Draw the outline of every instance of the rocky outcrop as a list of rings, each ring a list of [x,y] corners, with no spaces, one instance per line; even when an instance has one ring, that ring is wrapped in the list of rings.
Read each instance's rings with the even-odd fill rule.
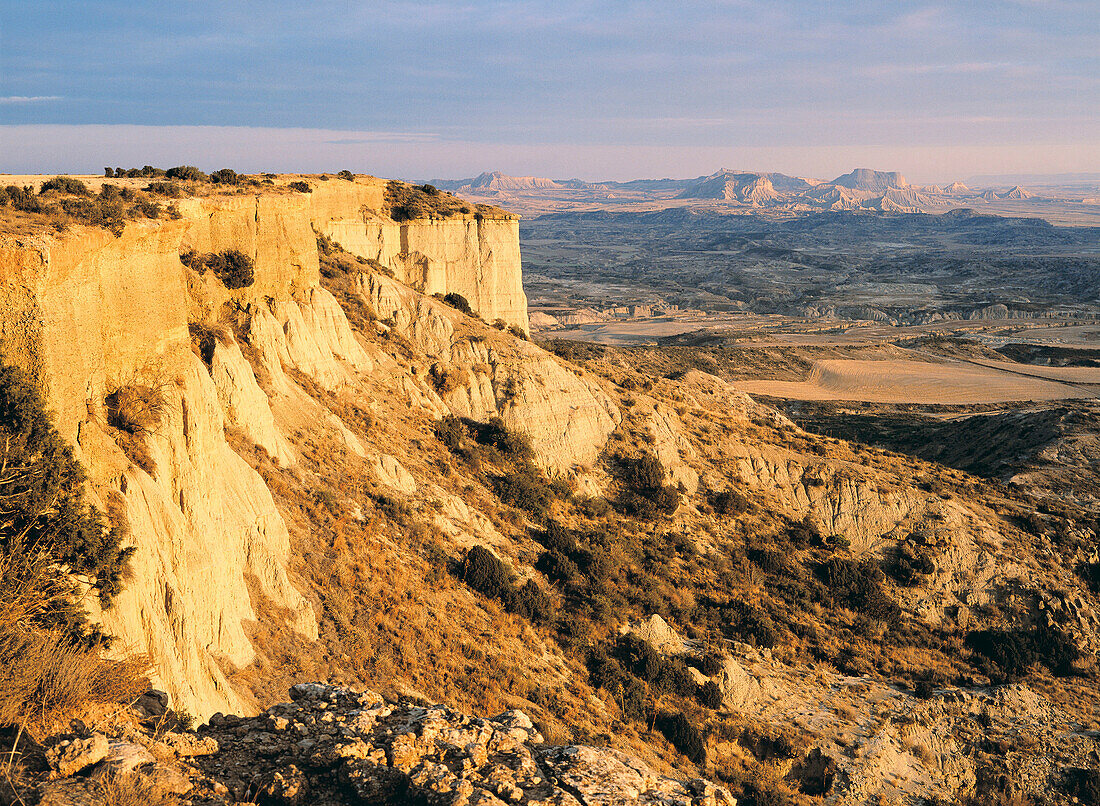
[[[396,222],[384,215],[379,194],[364,190],[358,197],[340,202],[333,198],[334,193],[348,194],[346,182],[331,182],[314,190],[313,227],[353,254],[373,261],[392,273],[396,279],[427,295],[455,293],[464,297],[475,311],[489,322],[500,319],[525,331],[529,330],[526,298],[522,285],[517,218],[491,218],[473,215],[442,220],[419,220]]]
[[[252,720],[216,715],[200,733],[217,741],[220,751],[195,760],[206,777],[205,789],[216,792],[218,784],[237,800],[282,804],[346,802],[347,797],[363,803],[421,802],[443,806],[510,804],[557,806],[652,804],[694,806],[734,806],[735,800],[723,789],[701,779],[679,780],[659,775],[645,763],[615,750],[582,746],[548,746],[529,718],[517,710],[491,718],[468,717],[444,706],[388,701],[376,694],[314,683],[293,686],[292,702],[274,706]]]
[[[457,335],[456,324],[462,317],[454,309],[415,293],[395,281],[373,273],[363,273],[358,279],[357,292],[380,320],[443,365],[454,368],[465,381],[442,396],[443,402],[454,415],[486,420],[497,415],[510,427],[528,435],[542,465],[561,471],[593,464],[622,417],[617,407],[595,382],[568,369],[560,360],[527,342],[501,335],[490,340],[479,334],[473,338]]]

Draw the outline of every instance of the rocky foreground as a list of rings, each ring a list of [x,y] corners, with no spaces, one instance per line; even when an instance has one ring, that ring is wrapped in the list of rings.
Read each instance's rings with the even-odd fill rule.
[[[292,702],[275,705],[254,718],[216,715],[196,732],[162,729],[174,721],[163,700],[146,696],[137,709],[147,715],[142,729],[123,727],[97,732],[85,730],[47,741],[39,753],[43,779],[37,790],[40,806],[70,806],[107,802],[113,793],[141,782],[147,803],[179,801],[194,804],[258,803],[291,806],[342,804],[426,804],[442,806],[493,805],[613,806],[617,804],[661,804],[665,806],[736,806],[729,792],[702,779],[677,780],[661,776],[639,760],[608,748],[547,745],[527,715],[515,710],[487,719],[462,715],[443,705],[423,706],[407,701],[391,702],[376,694],[309,682],[291,688]]]

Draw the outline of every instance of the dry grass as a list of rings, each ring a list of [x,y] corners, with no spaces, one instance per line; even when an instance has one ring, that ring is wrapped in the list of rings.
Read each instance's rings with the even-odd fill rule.
[[[130,657],[119,661],[102,659],[98,649],[67,633],[38,626],[54,612],[64,608],[70,589],[43,554],[26,558],[0,557],[0,725],[18,725],[35,734],[47,732],[50,727],[62,723],[90,704],[128,701],[135,698],[148,688],[148,663],[143,657]]]

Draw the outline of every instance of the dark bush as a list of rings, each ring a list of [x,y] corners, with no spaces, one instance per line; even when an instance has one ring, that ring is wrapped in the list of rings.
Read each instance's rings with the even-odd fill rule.
[[[46,193],[50,191],[54,191],[65,194],[83,196],[91,196],[91,192],[84,182],[69,176],[56,176],[48,180],[44,181],[40,188],[40,193]]]
[[[555,551],[567,556],[571,555],[578,550],[578,542],[570,530],[562,525],[557,520],[553,520],[548,523],[544,533],[540,536],[539,540],[548,551]]]
[[[534,623],[544,623],[553,619],[553,607],[550,598],[534,580],[528,580],[517,589],[512,582],[512,576],[506,565],[486,548],[474,545],[467,553],[460,567],[461,578],[468,585],[487,597],[499,600],[508,611],[526,618]]]
[[[922,578],[933,573],[935,569],[934,563],[925,549],[913,545],[907,542],[900,545],[898,555],[895,561],[886,565],[887,572],[901,585],[910,586],[918,584]]]
[[[676,749],[690,760],[698,764],[703,764],[706,759],[706,752],[703,734],[681,713],[662,713],[656,720],[656,726],[673,745]]]
[[[468,301],[464,296],[453,292],[446,294],[443,298],[444,302],[459,311],[467,315],[473,316],[474,313]]]
[[[174,182],[157,181],[151,183],[145,187],[145,191],[155,194],[171,198],[178,198],[183,195],[183,191],[181,187],[178,183]]]
[[[725,660],[723,656],[716,653],[712,652],[705,655],[702,659],[700,666],[702,673],[709,677],[717,676],[723,669]]]
[[[588,657],[589,681],[593,688],[601,688],[611,694],[622,710],[624,717],[639,721],[647,721],[645,688],[636,677],[624,670],[619,662],[601,648],[592,651]]]
[[[194,166],[184,165],[174,167],[169,169],[165,172],[165,176],[170,179],[177,179],[185,181],[206,181],[208,178],[206,174]]]
[[[541,554],[536,564],[536,568],[552,581],[562,583],[566,583],[580,576],[580,570],[575,562],[571,558],[556,550],[549,550]]]
[[[1068,768],[1065,773],[1063,789],[1082,806],[1100,806],[1100,769]]]
[[[434,427],[435,433],[440,442],[451,451],[457,451],[461,446],[462,438],[465,432],[465,428],[460,419],[451,415],[446,415],[437,422]]]
[[[242,177],[235,171],[228,168],[223,168],[211,173],[209,179],[212,183],[230,185],[236,185],[240,183]]]
[[[882,589],[884,574],[876,564],[870,561],[858,561],[833,557],[821,564],[818,569],[819,577],[829,590],[834,600],[854,611],[885,621],[896,621],[900,616],[900,610],[895,603],[886,596]]]
[[[697,698],[701,705],[712,710],[719,710],[722,706],[723,698],[721,690],[717,683],[713,681],[707,681],[698,689]]]
[[[23,212],[36,213],[45,212],[48,208],[38,197],[30,186],[19,187],[12,185],[8,185],[0,193],[0,205],[12,207]]]
[[[1079,657],[1079,650],[1069,636],[1059,629],[1044,626],[1025,630],[982,630],[969,632],[966,639],[967,645],[991,664],[985,668],[989,675],[1004,681],[1012,681],[1024,676],[1033,664],[1043,664],[1055,675],[1066,676],[1073,674],[1073,664]]]
[[[520,587],[512,591],[504,601],[506,609],[537,624],[544,623],[551,621],[553,616],[553,607],[550,598],[534,580],[529,579]]]
[[[510,334],[515,337],[525,341],[529,340],[527,333],[522,328],[514,324],[513,325],[509,325],[507,329]]]
[[[708,497],[711,506],[716,514],[727,516],[744,514],[752,509],[752,503],[748,498],[738,491],[730,489],[721,492],[713,493]]]
[[[97,510],[85,502],[85,474],[69,448],[56,431],[39,391],[16,368],[0,365],[0,551],[9,556],[23,555],[32,548],[45,553],[55,561],[91,577],[105,605],[120,590],[127,559],[132,550],[120,548],[119,535],[107,528]],[[81,621],[83,616],[73,615],[74,620]]]
[[[535,455],[528,436],[508,428],[500,417],[493,417],[486,423],[478,423],[472,420],[470,426],[474,431],[474,437],[479,444],[492,446],[509,458],[518,459],[530,459]]]
[[[1094,593],[1100,594],[1100,562],[1094,562],[1090,563],[1085,563],[1079,566],[1078,573],[1088,586]]]
[[[304,193],[312,193],[312,188],[306,181],[295,181],[288,184],[288,187],[296,191]]]
[[[534,466],[528,465],[518,470],[506,473],[493,481],[496,493],[503,503],[523,510],[539,518],[544,517],[551,503],[553,496],[546,480]]]
[[[724,627],[731,635],[753,645],[765,648],[771,648],[777,645],[780,639],[780,634],[774,622],[766,612],[746,602],[734,601],[722,609],[722,616]]]
[[[349,181],[355,181],[355,174],[348,170],[342,170],[336,175],[341,179]]]
[[[464,582],[487,597],[501,599],[511,589],[510,574],[503,562],[487,549],[481,546],[473,546],[468,551],[462,564],[461,577]]]
[[[209,270],[229,289],[236,289],[253,285],[255,279],[253,262],[250,257],[236,250],[227,250],[219,253],[198,254],[194,252],[185,252],[179,257],[184,264],[201,274]]]

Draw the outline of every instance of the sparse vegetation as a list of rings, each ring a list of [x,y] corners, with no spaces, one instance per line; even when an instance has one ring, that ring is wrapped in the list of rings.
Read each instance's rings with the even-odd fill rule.
[[[237,250],[227,250],[216,253],[200,254],[190,251],[181,254],[180,258],[183,263],[200,274],[210,271],[221,281],[226,288],[231,290],[251,286],[255,280],[253,259]]]

